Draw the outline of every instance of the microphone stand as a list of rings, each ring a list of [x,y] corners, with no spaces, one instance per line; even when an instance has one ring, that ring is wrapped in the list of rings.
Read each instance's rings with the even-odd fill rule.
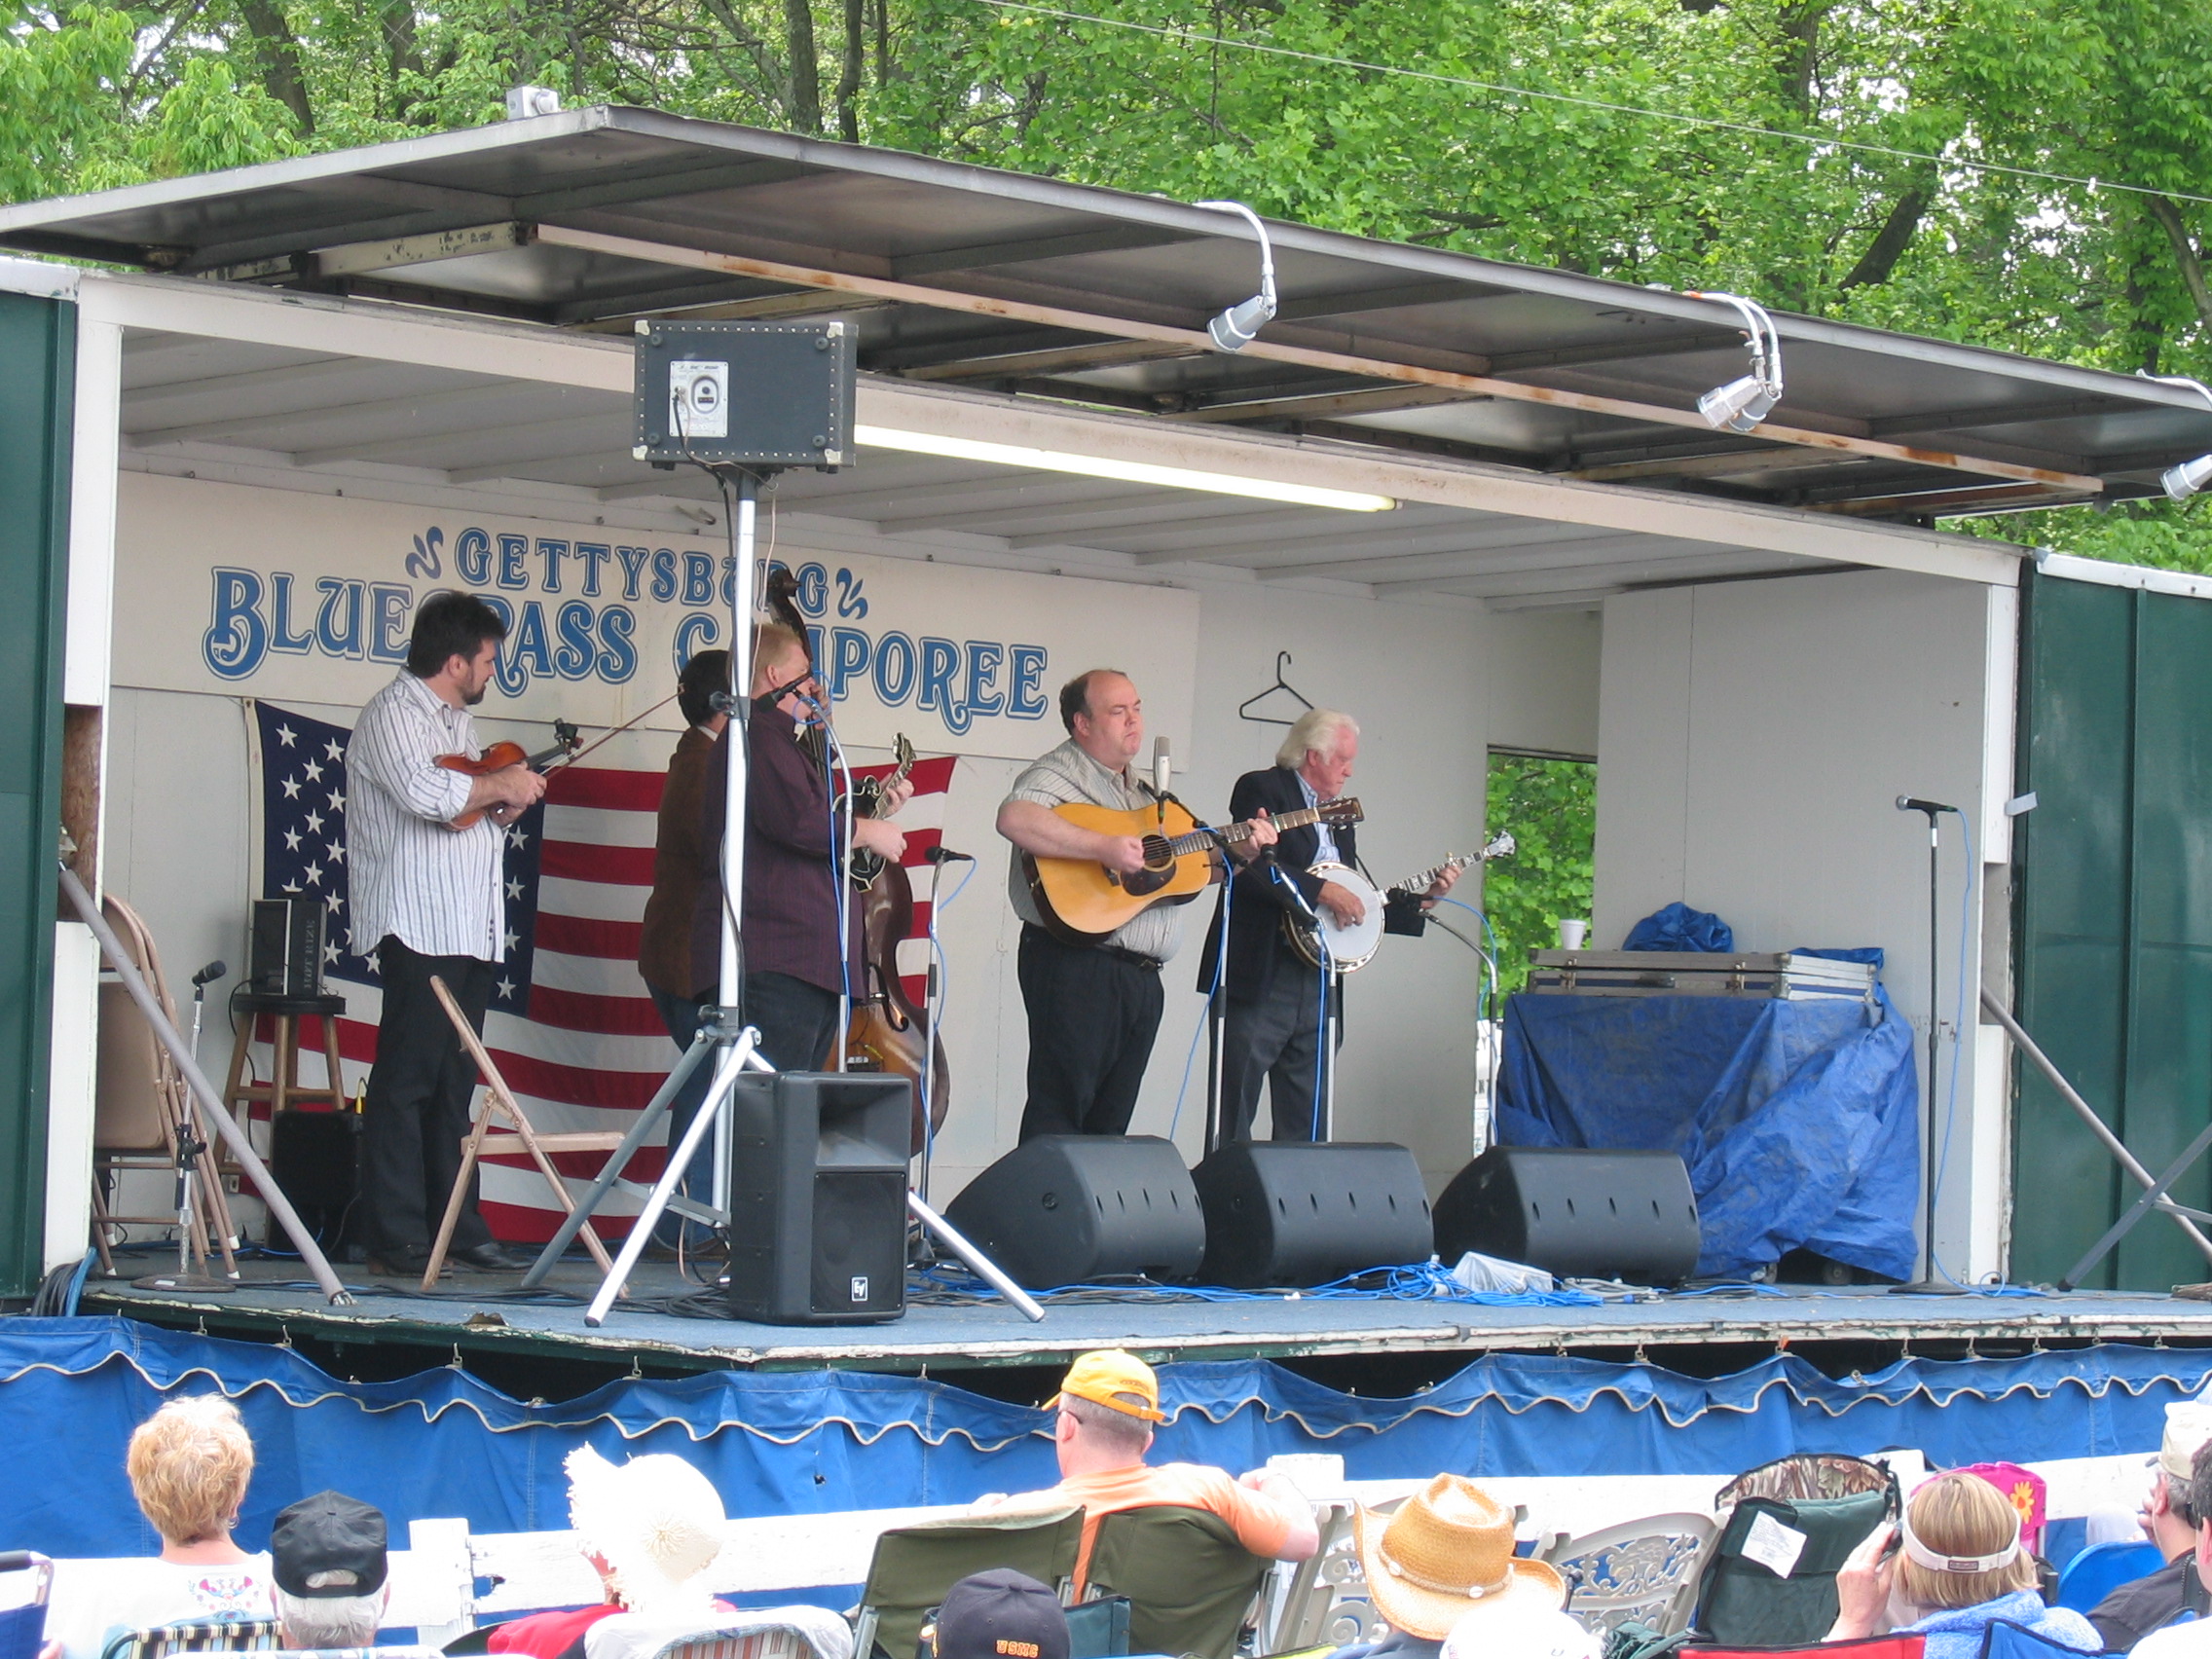
[[[1936,1277],[1935,1242],[1936,1194],[1936,1107],[1939,1031],[1939,911],[1938,891],[1939,817],[1948,807],[1900,795],[1897,803],[1899,810],[1924,812],[1929,828],[1930,966],[1927,1088],[1923,1129],[1923,1267],[1919,1279],[1891,1287],[1891,1294],[1929,1295],[1962,1295],[1965,1290]]]

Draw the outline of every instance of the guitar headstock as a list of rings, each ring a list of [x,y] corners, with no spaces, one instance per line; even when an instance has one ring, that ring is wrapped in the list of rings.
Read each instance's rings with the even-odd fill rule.
[[[1334,826],[1357,825],[1365,819],[1360,801],[1355,797],[1343,797],[1319,805],[1315,810],[1318,821]]]
[[[896,766],[902,773],[911,768],[917,759],[917,753],[913,745],[904,733],[901,732],[895,737],[894,756]]]

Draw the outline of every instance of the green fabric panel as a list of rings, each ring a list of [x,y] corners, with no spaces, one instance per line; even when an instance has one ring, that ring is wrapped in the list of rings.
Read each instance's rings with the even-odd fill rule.
[[[863,1591],[863,1604],[878,1613],[875,1646],[892,1659],[908,1659],[915,1654],[925,1617],[962,1578],[986,1570],[1011,1567],[1055,1589],[1074,1573],[1080,1548],[1084,1513],[1079,1506],[1062,1510],[954,1518],[885,1531],[879,1538]]]
[[[1246,1613],[1269,1564],[1244,1549],[1227,1520],[1204,1509],[1162,1505],[1113,1513],[1101,1519],[1088,1568],[1088,1586],[1097,1593],[1125,1595],[1131,1600],[1129,1641],[1134,1652],[1231,1659]]]
[[[1702,1639],[1732,1646],[1790,1646],[1822,1642],[1839,1611],[1834,1577],[1848,1557],[1888,1515],[1889,1493],[1878,1492],[1838,1498],[1798,1500],[1753,1497],[1738,1502],[1719,1537],[1705,1575],[1696,1624]],[[1744,1544],[1762,1515],[1803,1536],[1800,1550],[1786,1578],[1744,1553]]]
[[[41,1275],[55,878],[59,814],[60,676],[76,313],[66,302],[0,294],[0,588],[10,599],[0,609],[0,705],[11,713],[0,724],[0,1295],[27,1295]]]

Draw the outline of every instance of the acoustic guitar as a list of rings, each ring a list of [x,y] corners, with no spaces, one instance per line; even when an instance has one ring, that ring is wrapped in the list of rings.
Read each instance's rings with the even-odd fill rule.
[[[1181,804],[1170,798],[1134,810],[1120,810],[1077,801],[1051,808],[1069,823],[1105,835],[1140,837],[1145,847],[1145,866],[1126,876],[1093,861],[1022,854],[1023,872],[1045,928],[1065,942],[1082,946],[1098,943],[1146,909],[1162,903],[1188,903],[1215,879],[1220,844],[1249,840],[1254,827],[1250,820],[1205,830]],[[1318,823],[1340,826],[1361,823],[1364,814],[1356,798],[1346,797],[1314,808],[1282,813],[1270,819],[1278,831]]]

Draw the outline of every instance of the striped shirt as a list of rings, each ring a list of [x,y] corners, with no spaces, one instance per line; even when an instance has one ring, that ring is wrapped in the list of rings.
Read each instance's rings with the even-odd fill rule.
[[[470,957],[497,963],[504,955],[503,830],[487,816],[464,831],[446,827],[465,809],[473,780],[434,764],[438,756],[483,754],[469,711],[452,707],[405,669],[364,707],[347,749],[347,773],[352,796],[347,813],[351,948],[364,956],[387,934],[421,954]]]
[[[1155,797],[1132,772],[1111,772],[1089,756],[1072,737],[1031,763],[1015,780],[1007,798],[1032,801],[1048,807],[1083,801],[1122,810],[1135,810],[1149,806]],[[1163,963],[1174,956],[1181,942],[1183,905],[1162,902],[1143,910],[1101,942]],[[1042,926],[1042,921],[1024,872],[1022,850],[1016,845],[1010,856],[1009,890],[1011,904],[1022,922]]]

